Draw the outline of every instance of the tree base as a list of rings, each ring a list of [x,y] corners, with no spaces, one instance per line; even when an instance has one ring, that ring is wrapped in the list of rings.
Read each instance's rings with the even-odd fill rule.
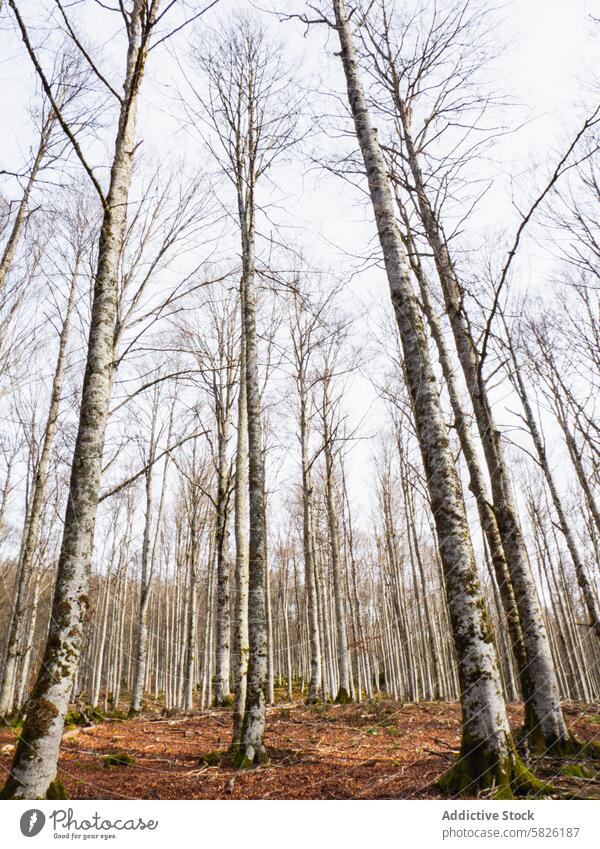
[[[475,796],[482,792],[489,792],[494,799],[512,799],[516,797],[533,797],[542,798],[552,792],[552,787],[537,779],[527,767],[514,748],[502,759],[480,746],[458,756],[458,760],[435,784],[450,797],[466,795]]]
[[[520,733],[520,740],[525,741],[532,755],[540,757],[583,757],[600,758],[600,743],[589,741],[580,741],[571,734],[564,738],[550,740],[537,734],[531,735],[524,726]]]
[[[68,800],[69,797],[63,784],[58,775],[51,784],[50,784],[46,793],[46,799],[51,800]]]
[[[53,800],[68,800],[69,797],[63,784],[58,775],[50,784],[44,796],[37,797],[40,799]],[[12,781],[12,785],[10,778],[0,794],[0,800],[11,800],[20,799],[21,797],[17,796],[16,792],[19,786],[16,782]]]
[[[341,687],[338,692],[335,701],[336,704],[352,704],[352,698],[346,689]]]
[[[269,761],[267,750],[264,748],[256,749],[252,746],[248,746],[241,744],[231,748],[229,754],[232,766],[237,769],[250,769],[255,767],[268,765]]]
[[[547,748],[547,754],[551,756],[566,757],[574,757],[591,758],[596,759],[600,758],[600,743],[591,741],[583,741],[577,740],[574,736],[570,735],[568,741],[559,741]]]

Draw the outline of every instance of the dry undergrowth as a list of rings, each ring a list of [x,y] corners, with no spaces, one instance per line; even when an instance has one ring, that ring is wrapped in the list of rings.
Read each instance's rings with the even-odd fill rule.
[[[270,766],[243,772],[232,770],[223,754],[230,742],[231,711],[223,709],[170,717],[148,716],[125,721],[108,721],[64,736],[59,772],[71,799],[130,798],[157,799],[270,799],[441,798],[434,783],[458,754],[460,716],[458,704],[426,703],[402,705],[386,700],[365,704],[343,706],[290,704],[269,709],[267,739],[271,760]],[[571,763],[549,759],[536,765],[536,773],[562,792],[590,798],[600,798],[600,762]],[[597,708],[572,704],[565,709],[571,729],[582,740],[600,740]],[[10,763],[14,731],[4,728],[0,733],[0,767],[4,777]],[[111,765],[112,754],[125,752],[133,762]],[[508,709],[516,728],[522,712],[518,706]]]

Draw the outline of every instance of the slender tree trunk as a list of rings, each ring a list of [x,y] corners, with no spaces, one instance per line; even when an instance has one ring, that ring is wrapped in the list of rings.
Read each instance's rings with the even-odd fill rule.
[[[591,488],[590,483],[583,464],[581,455],[575,439],[567,423],[566,417],[562,411],[557,411],[557,419],[565,437],[566,444],[579,482],[584,494],[586,502],[596,528],[597,533],[600,537],[600,509],[597,503]]]
[[[369,645],[366,632],[358,593],[357,572],[354,551],[354,541],[352,517],[346,483],[345,469],[342,462],[341,470],[342,474],[342,488],[347,514],[347,532],[350,561],[350,578],[349,583],[353,600],[353,612],[355,617],[357,633],[360,645],[357,649],[357,658],[362,656],[364,675],[364,682],[368,699],[372,699],[372,685],[369,655]],[[360,686],[360,678],[358,688],[358,701],[361,701]]]
[[[274,666],[274,652],[273,639],[274,641],[273,629],[271,595],[271,583],[267,559],[267,567],[265,571],[265,598],[267,622],[267,703],[270,705],[274,704],[275,699],[274,686],[275,671]],[[266,527],[265,529],[265,539],[266,537]]]
[[[576,576],[590,620],[590,626],[594,631],[596,635],[600,640],[600,611],[573,533],[567,520],[559,494],[549,464],[543,439],[538,428],[536,419],[532,409],[517,358],[509,336],[509,348],[514,368],[513,373],[517,391],[524,409],[526,422],[532,438],[539,462],[545,477],[562,533],[564,537],[574,566]]]
[[[242,323],[240,345],[240,370],[238,404],[237,443],[235,466],[235,489],[234,518],[236,549],[236,589],[234,631],[234,679],[235,691],[232,747],[236,746],[240,743],[245,709],[249,647],[248,642],[248,538],[249,534],[248,471],[248,426],[246,380],[246,347],[244,327],[245,297],[244,277],[242,277],[240,288],[241,317]]]
[[[307,396],[303,372],[299,377],[300,431],[302,478],[303,522],[303,542],[305,585],[308,613],[310,649],[310,679],[307,699],[307,703],[315,703],[319,698],[322,682],[321,641],[319,625],[317,588],[314,559],[313,508],[313,489],[311,469],[308,454]]]
[[[231,633],[230,610],[230,565],[228,553],[228,526],[227,503],[229,496],[229,471],[226,450],[228,438],[229,420],[221,422],[221,431],[219,435],[219,452],[217,476],[218,480],[217,487],[216,544],[217,566],[217,603],[216,626],[216,689],[215,700],[217,705],[231,704],[230,697],[230,651]]]
[[[497,664],[482,593],[480,588],[457,476],[449,446],[423,324],[410,281],[407,263],[395,217],[385,164],[370,118],[363,90],[359,78],[350,28],[342,0],[333,0],[333,4],[349,101],[368,179],[369,190],[404,354],[404,361],[442,560],[459,668],[463,725],[460,760],[445,777],[445,786],[452,791],[474,790],[478,787],[495,785],[507,796],[515,789],[519,763],[510,735]]]
[[[345,598],[343,596],[340,558],[339,529],[334,495],[332,437],[330,432],[329,389],[329,376],[326,375],[323,382],[323,439],[325,462],[325,492],[330,548],[337,636],[337,653],[339,684],[335,701],[343,704],[351,702],[350,688],[349,657],[347,635],[346,610]]]
[[[24,643],[21,658],[21,669],[19,675],[19,682],[16,700],[16,706],[18,710],[22,710],[24,706],[28,689],[29,683],[34,644],[36,633],[40,594],[41,582],[41,570],[39,569],[35,572],[34,581],[33,597],[31,605],[31,614],[24,637]]]
[[[197,568],[199,543],[197,537],[199,532],[194,523],[190,529],[191,535],[189,565],[190,572],[189,581],[189,604],[187,628],[185,695],[184,707],[188,710],[193,709],[193,696],[195,676],[196,647],[197,635]]]
[[[285,649],[286,665],[287,691],[288,701],[293,701],[293,668],[291,646],[289,618],[288,581],[289,577],[288,568],[288,562],[286,559],[285,572],[285,580],[282,601],[282,610],[284,629]]]
[[[148,641],[148,609],[151,596],[152,570],[150,544],[153,516],[152,467],[151,465],[146,475],[146,507],[141,559],[140,594],[140,601],[137,620],[137,631],[135,665],[131,704],[129,711],[129,717],[139,714],[141,710],[144,689],[145,671]]]
[[[4,717],[11,711],[14,689],[16,668],[19,660],[18,649],[21,638],[28,593],[35,555],[38,546],[40,526],[45,497],[49,462],[57,426],[72,313],[76,295],[81,254],[77,252],[74,269],[71,279],[67,305],[59,339],[59,346],[50,395],[50,401],[43,441],[33,483],[30,507],[25,525],[17,574],[17,581],[14,593],[15,601],[9,625],[6,655],[0,691],[0,717]]]
[[[436,346],[454,417],[457,431],[469,476],[469,487],[475,498],[480,522],[484,533],[495,574],[519,675],[520,684],[524,694],[528,692],[529,680],[526,670],[527,659],[519,615],[501,538],[484,475],[479,460],[451,359],[440,324],[431,301],[430,290],[411,235],[408,235],[409,258],[418,283],[424,311]]]
[[[36,154],[24,188],[23,194],[20,201],[10,234],[5,245],[0,261],[0,293],[4,287],[7,274],[12,264],[21,238],[28,213],[31,194],[46,154],[51,133],[55,118],[53,113],[51,112],[42,129]]]
[[[565,747],[571,743],[560,705],[558,685],[539,601],[512,495],[510,476],[500,433],[494,419],[478,357],[463,308],[461,288],[440,227],[428,198],[417,155],[410,132],[410,120],[402,103],[398,105],[403,125],[408,159],[423,227],[433,254],[459,358],[471,399],[490,476],[494,510],[519,614],[528,663],[521,672],[526,702],[525,728],[531,748],[544,751],[549,747]]]
[[[254,282],[255,260],[254,207],[253,184],[245,201],[240,196],[240,221],[242,236],[244,287],[244,313],[243,330],[245,337],[248,438],[249,543],[248,552],[249,584],[248,598],[249,656],[245,712],[242,730],[242,740],[238,752],[239,765],[261,764],[268,759],[263,741],[266,718],[268,643],[266,601],[265,595],[267,574],[266,549],[266,531],[265,474],[262,438],[261,395],[260,389],[256,321],[256,299]],[[254,150],[254,142],[250,137],[248,149]],[[252,128],[254,118],[250,113],[249,124]]]
[[[97,707],[100,697],[100,692],[102,684],[102,673],[104,662],[104,655],[108,622],[108,614],[110,599],[111,581],[112,559],[109,563],[105,583],[105,590],[101,615],[101,628],[100,632],[96,659],[94,665],[90,703],[93,708]],[[108,689],[108,676],[105,683],[105,689]]]
[[[58,754],[65,717],[81,651],[83,618],[88,602],[89,575],[102,463],[103,447],[114,373],[114,333],[116,312],[118,268],[125,236],[127,201],[131,181],[135,139],[136,102],[145,62],[145,47],[142,43],[142,3],[137,0],[129,24],[129,42],[125,82],[108,195],[106,201],[98,254],[98,263],[91,314],[86,367],[82,391],[79,426],[75,444],[68,499],[52,611],[52,622],[41,668],[30,699],[26,721],[16,749],[9,777],[3,792],[3,797],[37,799],[60,794],[62,785],[56,781]]]

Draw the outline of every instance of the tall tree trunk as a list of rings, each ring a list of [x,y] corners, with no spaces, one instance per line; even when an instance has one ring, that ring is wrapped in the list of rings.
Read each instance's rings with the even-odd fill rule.
[[[152,467],[151,464],[146,474],[146,505],[141,557],[140,599],[136,627],[137,636],[134,675],[131,702],[129,713],[130,718],[141,712],[144,687],[145,671],[148,641],[148,609],[151,596],[152,582],[152,567],[150,545],[153,518]]]
[[[438,357],[447,389],[459,439],[469,476],[469,487],[475,498],[481,526],[485,536],[501,599],[519,675],[519,679],[523,694],[527,693],[529,679],[526,672],[527,659],[519,615],[501,538],[484,475],[479,460],[448,348],[432,302],[428,283],[411,235],[407,232],[407,243],[411,265],[418,283],[424,312],[437,349]]]
[[[186,643],[186,667],[184,705],[185,709],[191,710],[193,706],[193,693],[194,689],[197,633],[197,600],[198,586],[197,569],[199,553],[198,528],[194,522],[190,529],[189,580],[189,604]]]
[[[548,460],[543,439],[539,430],[529,399],[518,360],[513,346],[508,335],[508,345],[513,365],[513,380],[522,403],[528,428],[549,490],[559,523],[569,551],[590,621],[590,626],[594,631],[596,635],[600,640],[600,611],[573,533],[567,520]]]
[[[217,478],[216,552],[217,562],[217,603],[216,626],[216,689],[215,700],[217,705],[230,704],[230,650],[231,634],[230,611],[230,565],[228,553],[228,527],[227,503],[229,496],[229,478],[228,462],[226,453],[227,433],[219,433],[219,452]],[[222,422],[223,430],[228,429],[229,422]]]
[[[51,451],[57,426],[72,313],[76,295],[81,254],[79,250],[76,255],[65,314],[60,334],[58,351],[51,390],[49,407],[43,441],[33,483],[30,508],[26,519],[17,573],[17,580],[14,593],[15,599],[8,630],[8,636],[5,662],[0,690],[0,717],[6,717],[12,706],[17,665],[19,660],[18,647],[21,639],[28,594],[35,555],[38,546],[40,526],[46,491],[46,484]]]
[[[417,154],[411,135],[410,120],[403,103],[396,104],[402,120],[408,161],[414,183],[418,208],[427,239],[432,250],[459,359],[470,395],[490,477],[494,510],[519,614],[528,663],[521,673],[526,701],[525,727],[531,748],[542,751],[550,747],[566,747],[570,740],[560,705],[558,685],[539,601],[512,495],[510,476],[499,429],[495,423],[480,365],[463,307],[462,291],[439,224],[428,197]]]
[[[350,688],[349,657],[347,636],[346,605],[343,595],[340,557],[339,530],[334,492],[334,478],[332,439],[330,424],[329,393],[329,375],[325,375],[323,381],[323,443],[325,462],[325,495],[330,547],[337,637],[337,653],[339,684],[335,700],[338,703],[345,704],[351,702]]]
[[[78,430],[75,444],[61,549],[52,608],[52,622],[40,671],[29,701],[27,716],[15,753],[9,777],[2,794],[4,798],[26,798],[37,799],[60,794],[62,785],[56,779],[58,755],[64,721],[81,651],[83,619],[88,602],[89,575],[102,464],[103,447],[114,373],[114,334],[116,313],[118,268],[125,236],[127,201],[131,182],[135,139],[136,103],[145,63],[146,46],[142,41],[142,17],[144,6],[141,0],[136,0],[129,24],[129,41],[126,73],[108,195],[105,204],[100,240]]]
[[[315,572],[314,555],[313,508],[313,489],[311,467],[308,455],[308,443],[307,396],[303,373],[299,378],[300,424],[300,433],[302,477],[303,525],[303,542],[305,585],[308,613],[310,652],[310,679],[307,699],[307,703],[314,703],[318,701],[322,683],[321,639],[319,626],[317,585]]]
[[[246,271],[245,278],[244,327],[246,346],[246,383],[248,418],[249,494],[249,582],[248,605],[249,635],[249,656],[246,703],[242,732],[242,740],[239,750],[239,763],[243,765],[261,764],[268,758],[263,744],[266,716],[267,657],[267,626],[265,588],[266,577],[265,500],[265,481],[260,396],[254,279],[254,242],[253,223],[250,224],[249,236],[244,246]]]
[[[519,781],[520,764],[512,742],[501,689],[501,684],[484,601],[476,573],[476,567],[458,481],[444,423],[421,316],[411,284],[406,260],[397,224],[384,160],[372,125],[357,68],[353,42],[343,0],[333,0],[333,5],[350,105],[367,175],[369,190],[403,349],[405,367],[443,565],[459,670],[463,724],[460,759],[445,777],[446,788],[457,792],[495,785],[503,794],[511,795]]]
[[[249,534],[248,471],[248,422],[246,380],[246,346],[244,325],[245,301],[245,286],[243,276],[240,285],[241,324],[237,437],[237,443],[235,465],[235,483],[234,524],[236,548],[236,587],[234,633],[234,682],[235,690],[232,746],[236,746],[240,743],[246,702],[248,659],[249,650],[248,639],[248,538]]]
[[[105,582],[105,588],[101,616],[101,625],[95,662],[93,666],[93,671],[90,703],[93,708],[97,707],[99,701],[102,682],[102,674],[108,622],[108,614],[110,599],[111,582],[112,572],[112,557],[108,567]],[[108,690],[108,676],[105,683],[105,690]]]

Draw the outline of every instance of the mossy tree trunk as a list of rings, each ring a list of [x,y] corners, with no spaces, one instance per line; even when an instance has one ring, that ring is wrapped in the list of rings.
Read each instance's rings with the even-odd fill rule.
[[[93,537],[98,501],[105,433],[114,374],[114,338],[117,302],[119,265],[126,232],[126,214],[135,147],[136,105],[147,53],[147,37],[155,19],[157,2],[148,10],[140,0],[136,0],[129,18],[126,70],[108,192],[104,201],[103,218],[100,236],[78,428],[73,457],[68,498],[51,615],[51,625],[39,674],[29,700],[26,719],[3,792],[3,798],[43,798],[54,792],[61,735],[82,647],[83,619],[87,606]]]
[[[460,774],[467,775],[472,791],[485,787],[498,786],[508,796],[520,764],[510,736],[497,663],[481,588],[477,578],[476,567],[457,475],[443,418],[421,314],[411,284],[408,266],[396,220],[387,171],[370,117],[359,77],[350,27],[342,0],[332,0],[350,106],[364,163],[394,310],[402,344],[406,375],[436,528],[445,581],[461,685],[462,731]],[[463,782],[455,782],[449,776],[450,790],[465,789]]]
[[[246,380],[248,439],[249,542],[248,551],[249,586],[248,590],[249,654],[245,711],[237,761],[242,765],[262,764],[267,758],[263,741],[266,718],[266,694],[268,666],[266,591],[266,569],[265,476],[262,440],[261,396],[259,380],[256,322],[256,300],[254,282],[254,209],[250,208],[251,219],[242,218],[243,230],[247,235],[244,241],[245,288],[243,329],[246,348]]]
[[[406,235],[409,259],[418,285],[424,312],[436,347],[453,414],[456,428],[469,476],[469,487],[475,498],[480,522],[488,548],[510,637],[510,644],[516,661],[522,693],[526,694],[530,685],[527,669],[527,658],[519,616],[509,571],[496,518],[491,503],[491,498],[479,458],[449,350],[446,344],[442,328],[431,299],[430,288],[409,228]],[[397,197],[398,208],[404,213],[403,206]],[[407,215],[402,215],[408,229]]]
[[[235,566],[236,584],[234,630],[234,668],[233,672],[235,693],[234,702],[234,719],[232,745],[236,746],[240,743],[246,700],[248,660],[249,651],[248,638],[248,585],[249,579],[248,566],[249,516],[248,483],[248,426],[246,380],[246,345],[243,325],[245,306],[245,283],[243,275],[240,284],[240,301],[241,319],[238,408],[237,439],[235,466],[235,483],[234,526],[236,549],[236,562]]]
[[[466,381],[490,477],[494,512],[519,614],[527,659],[526,666],[520,672],[526,707],[525,728],[532,748],[542,750],[555,746],[563,747],[570,741],[560,704],[558,683],[539,600],[513,498],[510,474],[500,432],[494,418],[484,378],[481,372],[478,353],[473,342],[463,306],[463,293],[438,221],[428,197],[417,154],[411,136],[409,118],[401,102],[398,106],[403,125],[408,160],[414,182],[417,202],[426,237],[432,250],[459,359]]]

